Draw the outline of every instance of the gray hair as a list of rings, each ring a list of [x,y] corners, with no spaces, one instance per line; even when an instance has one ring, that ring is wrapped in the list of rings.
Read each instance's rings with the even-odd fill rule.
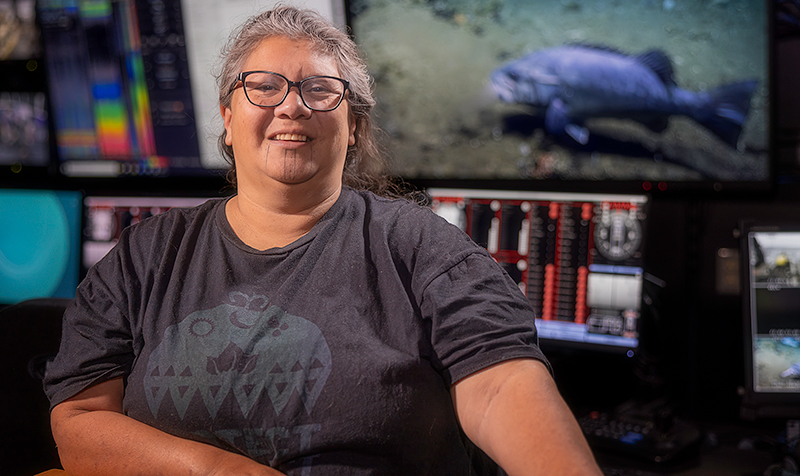
[[[370,190],[382,194],[390,187],[384,174],[386,165],[376,138],[377,129],[370,115],[375,104],[373,93],[373,81],[357,46],[350,37],[312,10],[303,10],[287,6],[280,6],[252,17],[232,33],[221,54],[222,60],[221,68],[216,77],[220,105],[230,109],[233,92],[231,88],[248,57],[263,40],[273,37],[283,37],[291,39],[310,41],[316,50],[333,59],[338,68],[340,75],[350,83],[347,101],[356,122],[355,145],[348,147],[343,179],[344,184],[357,189]],[[225,143],[226,133],[224,129],[218,140],[218,146],[223,156],[231,165],[228,175],[229,184],[236,186],[236,173],[233,149]]]

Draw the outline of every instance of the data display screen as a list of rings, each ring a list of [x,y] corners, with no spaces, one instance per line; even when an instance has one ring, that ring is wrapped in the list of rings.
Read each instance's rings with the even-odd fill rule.
[[[536,311],[536,321],[541,339],[567,343],[577,343],[625,349],[638,347],[643,275],[643,252],[647,196],[634,195],[442,189],[428,189],[434,211],[464,231],[478,244],[484,247],[517,283]]]

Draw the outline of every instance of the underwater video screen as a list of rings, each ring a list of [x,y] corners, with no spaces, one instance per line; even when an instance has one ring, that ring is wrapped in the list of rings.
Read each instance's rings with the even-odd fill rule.
[[[769,40],[768,1],[758,0],[351,0],[349,4],[351,32],[364,53],[375,81],[377,104],[375,116],[384,133],[383,143],[392,160],[392,172],[407,179],[502,179],[588,181],[651,181],[694,184],[762,182],[769,179]]]

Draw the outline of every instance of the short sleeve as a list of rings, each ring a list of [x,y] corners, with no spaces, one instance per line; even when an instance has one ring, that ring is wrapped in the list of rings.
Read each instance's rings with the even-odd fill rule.
[[[76,298],[64,315],[60,348],[55,360],[47,366],[44,383],[45,392],[50,401],[51,408],[94,384],[129,374],[134,360],[132,334],[128,319],[119,307],[119,298],[115,298],[114,286],[109,284],[108,279],[122,279],[116,263],[120,262],[110,257],[90,270],[86,278],[78,288]],[[121,283],[115,287],[122,287]]]
[[[549,366],[545,357],[539,348],[534,313],[527,299],[508,275],[486,253],[472,252],[432,280],[425,288],[421,309],[423,316],[430,319],[432,345],[435,353],[434,365],[441,366],[440,370],[449,386],[475,372],[502,361],[519,358],[530,358],[542,361]]]

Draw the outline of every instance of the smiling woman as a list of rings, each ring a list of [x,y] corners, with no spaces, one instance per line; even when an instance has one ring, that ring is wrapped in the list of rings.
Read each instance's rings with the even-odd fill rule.
[[[334,60],[326,55],[318,53],[310,41],[289,39],[284,37],[272,37],[264,40],[253,50],[241,67],[246,71],[271,71],[298,82],[293,88],[283,79],[273,74],[274,80],[284,81],[282,98],[274,99],[270,108],[254,104],[248,91],[259,83],[250,79],[254,74],[246,73],[244,88],[234,88],[230,107],[221,106],[226,133],[225,144],[232,147],[237,172],[238,196],[231,200],[229,206],[241,206],[238,197],[244,197],[259,204],[284,203],[289,205],[289,212],[301,211],[338,197],[348,147],[355,145],[355,118],[347,107],[320,111],[311,109],[306,103],[300,83],[307,84],[317,76],[335,78],[340,74]],[[259,99],[266,100],[269,89],[255,90]],[[267,76],[264,72],[255,76]]]
[[[355,142],[348,147],[346,164],[343,175],[343,183],[354,188],[369,190],[382,195],[399,195],[399,191],[385,176],[386,163],[384,156],[380,153],[375,136],[376,132],[371,113],[375,103],[372,93],[372,80],[356,46],[344,33],[320,18],[314,18],[285,12],[280,15],[265,12],[252,18],[233,34],[223,51],[224,61],[217,76],[217,86],[220,93],[219,101],[221,106],[230,107],[234,89],[240,82],[240,75],[248,71],[244,64],[258,44],[267,38],[276,37],[307,41],[318,54],[327,55],[337,71],[337,76],[347,81],[346,101],[356,123]],[[232,184],[236,184],[237,176],[233,150],[227,142],[225,130],[219,140],[220,150],[232,166],[228,176]]]
[[[236,171],[236,195],[187,209],[173,209],[127,228],[116,247],[88,273],[65,317],[61,351],[47,371],[46,390],[51,402],[53,431],[65,469],[73,474],[252,475],[499,475],[497,467],[486,468],[484,451],[510,474],[600,475],[580,429],[558,393],[538,344],[533,312],[526,297],[486,251],[432,211],[407,200],[387,198],[366,190],[386,190],[372,140],[370,81],[351,40],[312,12],[280,7],[253,18],[234,36],[218,81],[224,130],[220,140]]]

